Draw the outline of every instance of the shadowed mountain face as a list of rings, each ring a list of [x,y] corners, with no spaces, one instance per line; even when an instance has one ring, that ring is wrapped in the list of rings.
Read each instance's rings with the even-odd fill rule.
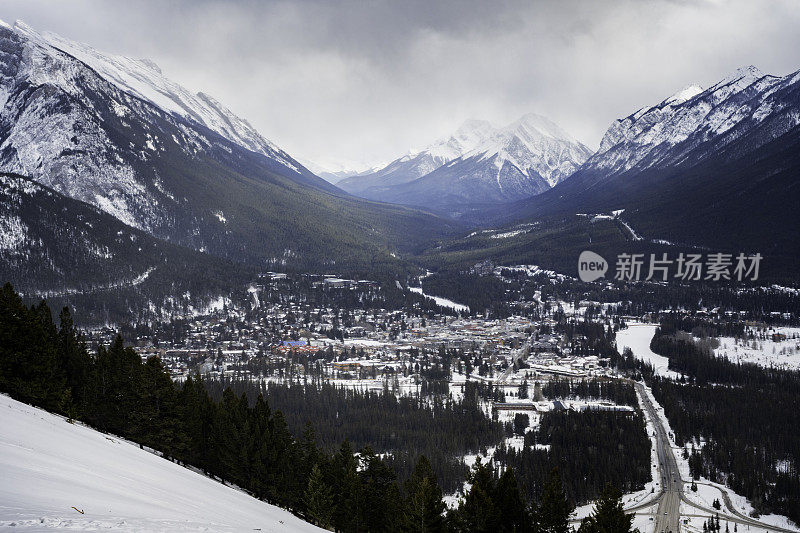
[[[257,270],[154,238],[144,231],[128,226],[96,207],[68,197],[21,176],[0,173],[0,279],[10,282],[32,300],[48,298],[55,308],[68,304],[82,310],[88,322],[101,323],[138,317],[144,320],[181,315],[235,289],[240,289],[257,274]]]
[[[738,248],[791,257],[800,257],[800,243],[795,234],[800,222],[800,90],[800,72],[783,77],[765,76],[753,67],[742,69],[707,90],[691,86],[654,107],[643,109],[614,123],[607,132],[598,151],[572,176],[549,191],[504,209],[484,213],[483,222],[496,224],[513,221],[529,221],[553,215],[608,212],[625,209],[622,219],[632,223],[643,238],[726,249]]]
[[[546,118],[530,114],[503,128],[496,128],[484,121],[471,120],[464,123],[455,134],[432,145],[420,152],[402,157],[377,172],[351,177],[337,184],[349,192],[367,198],[428,208],[455,217],[460,217],[478,207],[514,201],[541,193],[564,179],[577,169],[591,153],[588,149]]]
[[[0,25],[0,145],[0,170],[22,174],[66,196],[91,204],[126,224],[163,240],[222,257],[264,267],[278,266],[315,269],[367,269],[383,263],[395,263],[392,253],[415,251],[454,231],[455,225],[419,211],[358,200],[316,176],[206,94],[193,94],[166,79],[152,62],[107,55],[51,34],[41,35],[20,23],[14,26]]]

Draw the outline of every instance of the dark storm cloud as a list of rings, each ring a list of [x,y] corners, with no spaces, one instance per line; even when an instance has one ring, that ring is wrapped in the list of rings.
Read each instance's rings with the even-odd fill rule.
[[[105,51],[156,60],[167,75],[193,89],[212,93],[292,154],[328,165],[338,161],[374,162],[388,159],[449,132],[466,118],[477,117],[503,124],[530,110],[549,116],[586,143],[594,147],[612,120],[659,101],[692,81],[707,86],[741,66],[753,63],[767,73],[784,74],[800,68],[800,7],[794,1],[636,1],[498,2],[452,1],[345,2],[307,1],[278,2],[185,0],[173,2],[139,2],[10,0],[0,8],[0,19],[23,19],[38,30],[51,30]]]

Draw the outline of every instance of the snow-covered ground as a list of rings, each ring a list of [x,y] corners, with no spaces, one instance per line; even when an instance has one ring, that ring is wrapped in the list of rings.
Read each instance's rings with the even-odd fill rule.
[[[720,346],[715,350],[716,355],[725,357],[735,362],[751,362],[766,367],[795,370],[800,369],[800,328],[781,327],[769,331],[770,335],[765,339],[748,340],[731,337],[719,337]],[[772,332],[786,335],[786,340],[774,342],[771,337]]]
[[[712,507],[714,500],[719,500],[722,506],[721,512],[728,514],[728,510],[724,502],[723,493],[727,493],[733,505],[738,511],[746,516],[750,516],[753,508],[746,498],[733,492],[724,486],[703,479],[697,482],[698,492],[690,491],[687,486],[685,490],[688,499],[695,503],[708,507]],[[756,519],[763,523],[787,529],[798,529],[786,516],[772,514],[770,515],[761,515]],[[690,514],[703,513],[683,502],[681,511]],[[760,529],[751,526],[749,531],[768,531],[768,529]],[[698,530],[702,529],[702,520],[698,524]],[[747,531],[747,525],[743,528]]]
[[[0,395],[0,530],[44,531],[59,528],[79,530],[166,531],[322,531],[285,511],[141,449],[130,443],[77,424],[71,424],[62,418]]]
[[[650,343],[655,333],[657,326],[653,324],[629,323],[628,328],[619,330],[616,335],[617,348],[620,353],[628,346],[631,350],[636,358],[650,363],[654,368],[657,375],[665,376],[671,378],[679,378],[680,376],[675,372],[668,369],[668,358],[654,353],[650,348]]]
[[[429,299],[434,301],[438,306],[450,308],[458,312],[462,312],[469,313],[469,307],[465,305],[454,302],[445,298],[429,295],[423,292],[423,289],[420,287],[409,287],[408,289],[412,292],[419,294]]]

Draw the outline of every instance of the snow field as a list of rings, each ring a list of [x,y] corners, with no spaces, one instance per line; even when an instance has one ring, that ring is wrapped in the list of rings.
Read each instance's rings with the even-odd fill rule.
[[[171,462],[119,438],[101,433],[80,424],[71,424],[61,417],[16,401],[6,396],[0,397],[0,529],[9,528],[24,531],[45,531],[54,528],[81,530],[111,529],[125,531],[211,531],[226,532],[259,530],[269,532],[322,531],[284,510],[258,500],[237,489],[223,485],[199,473]]]

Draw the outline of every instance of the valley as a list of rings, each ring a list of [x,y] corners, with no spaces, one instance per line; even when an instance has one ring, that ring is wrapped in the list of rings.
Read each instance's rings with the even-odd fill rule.
[[[735,33],[728,13],[766,25],[795,20],[775,5],[756,14],[739,5],[662,5],[663,18],[608,4],[575,18],[553,5],[446,8],[445,3],[349,5],[347,9],[292,1],[284,3],[181,3],[155,13],[147,2],[129,8],[70,5],[90,29],[74,28],[68,8],[48,6],[64,35],[0,21],[0,530],[428,532],[432,533],[786,533],[800,531],[800,209],[800,63],[793,31],[771,36],[782,51],[768,54],[744,32],[723,50],[710,39]],[[741,56],[784,74],[730,65]],[[716,33],[699,32],[687,19],[715,26]],[[674,10],[693,12],[680,23],[666,16]],[[703,45],[685,54],[676,41]],[[564,59],[578,48],[590,61]],[[628,40],[644,28],[648,39]]]

